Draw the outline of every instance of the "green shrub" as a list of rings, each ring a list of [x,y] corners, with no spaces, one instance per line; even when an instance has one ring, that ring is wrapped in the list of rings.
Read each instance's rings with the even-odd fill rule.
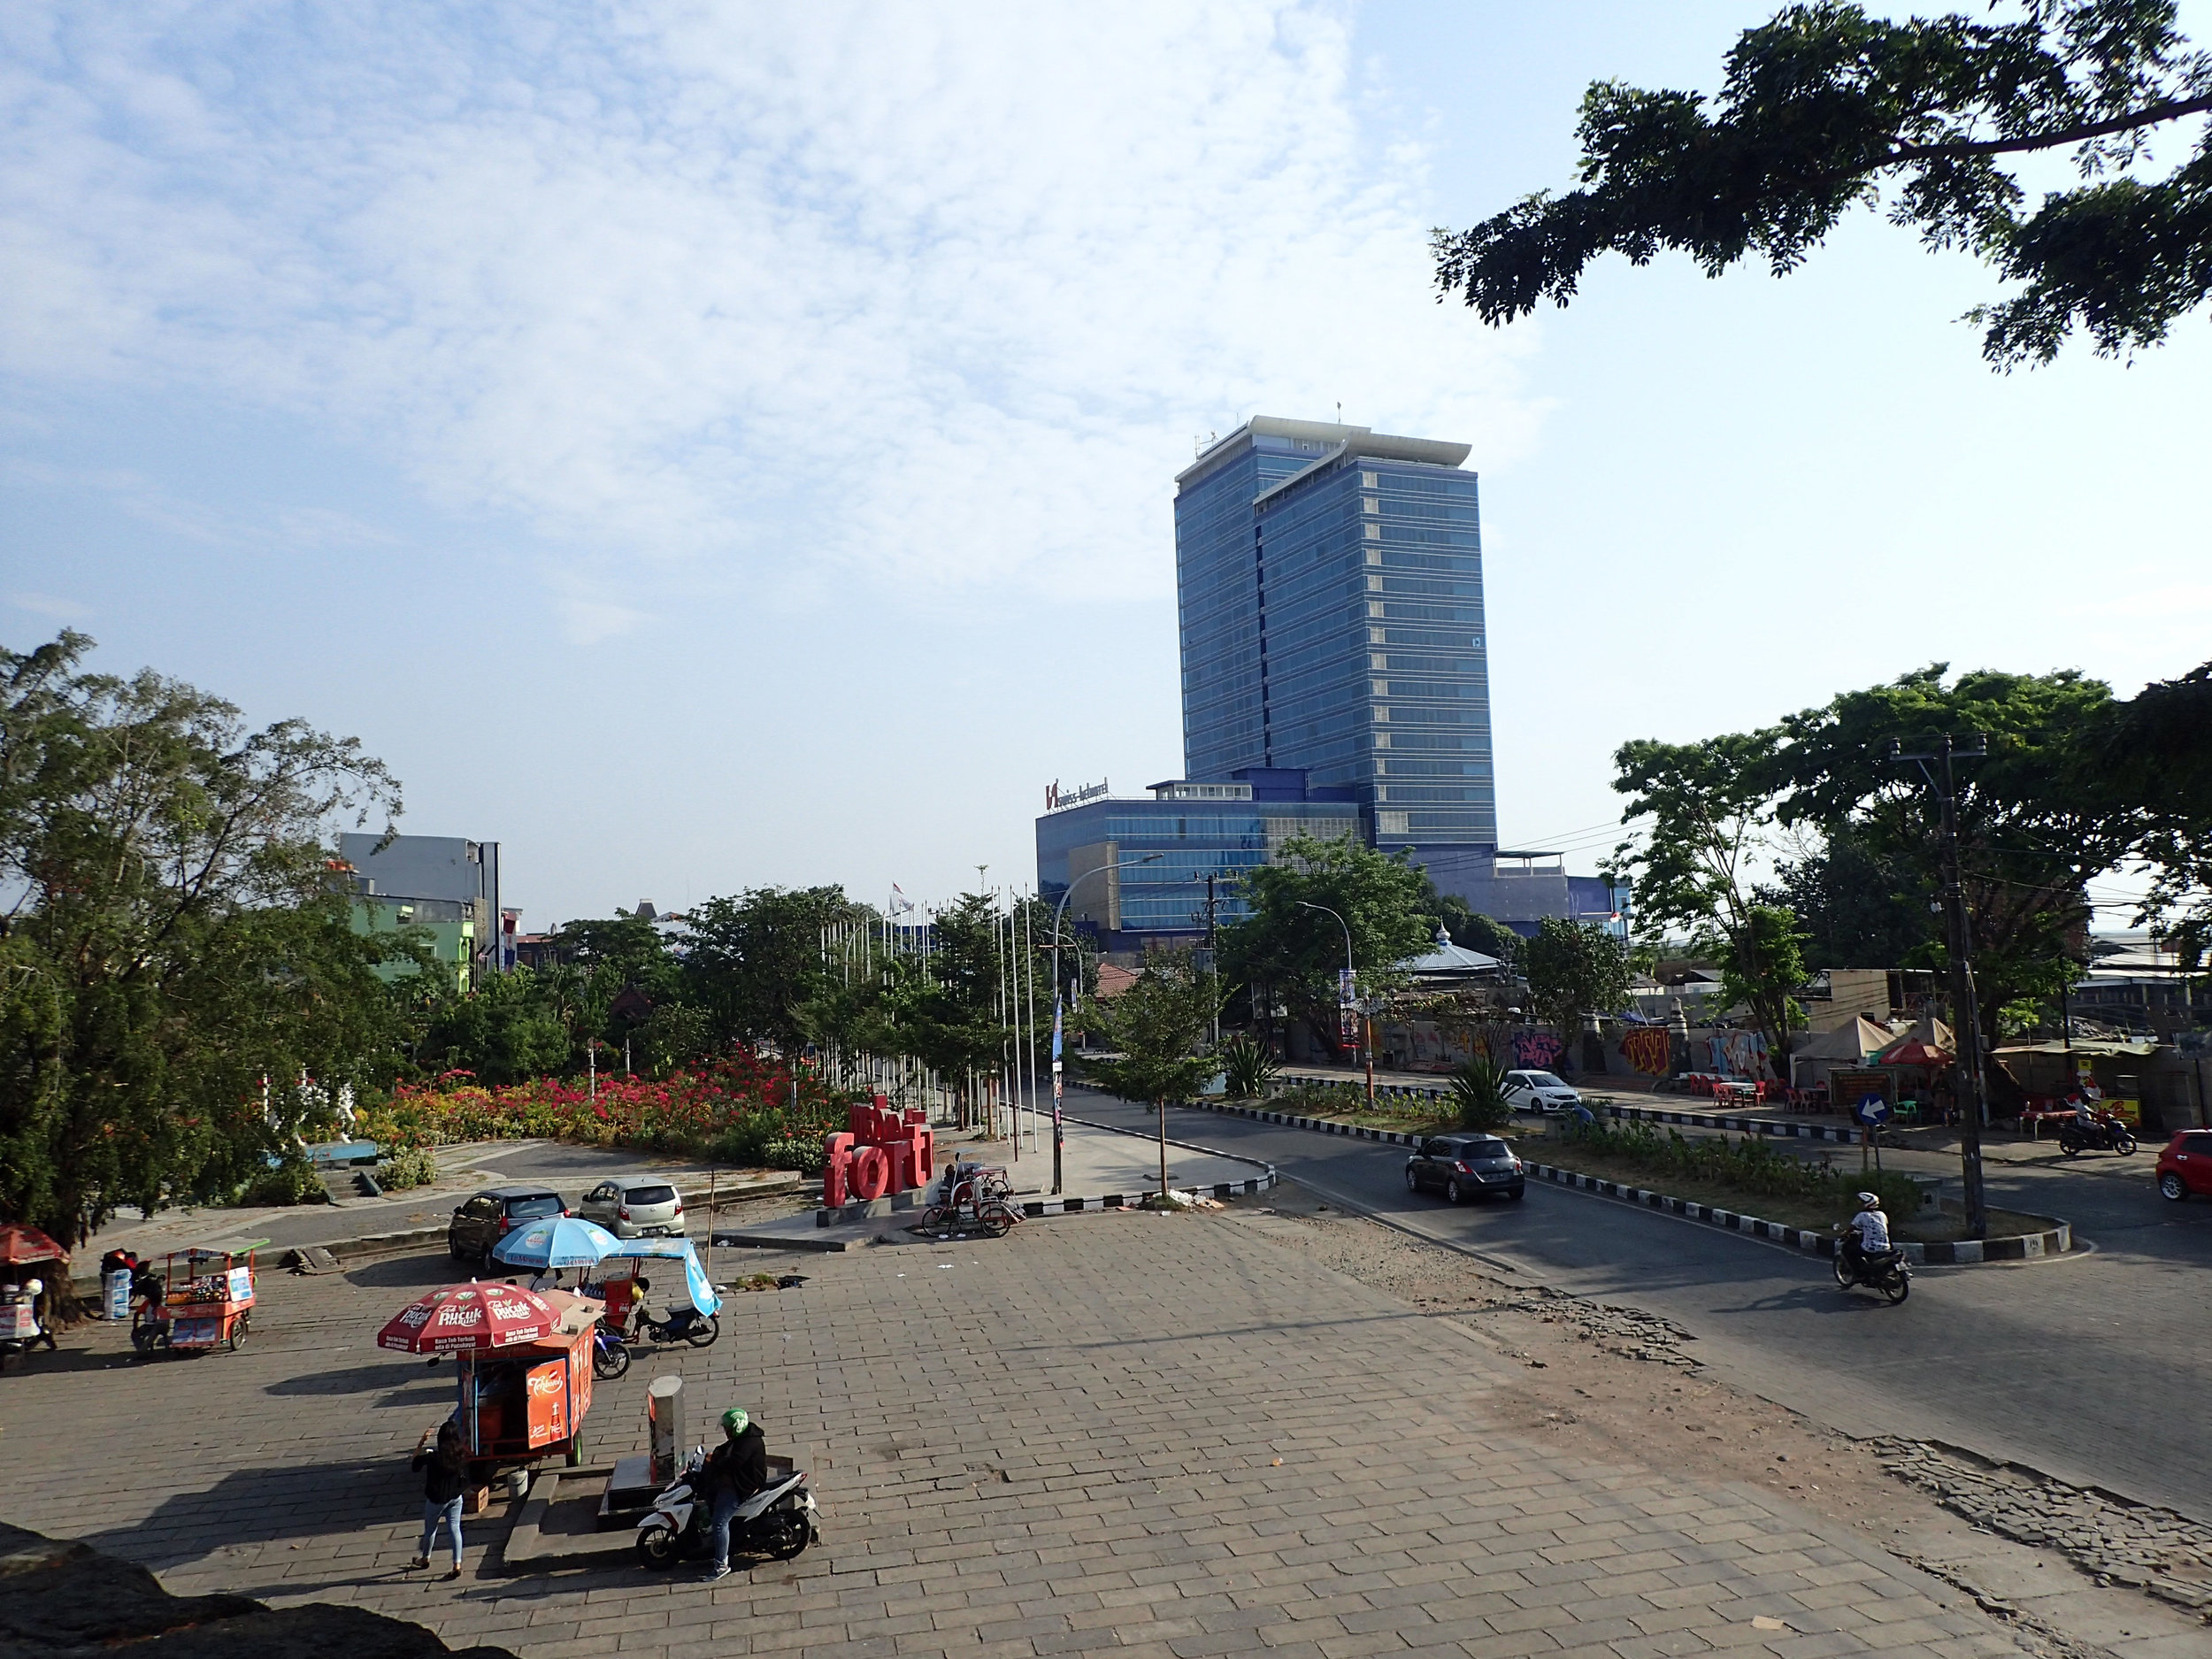
[[[1451,1074],[1451,1098],[1462,1129],[1471,1132],[1495,1132],[1513,1122],[1512,1106],[1503,1094],[1502,1075],[1486,1056],[1477,1056],[1455,1067]]]
[[[769,1141],[764,1147],[760,1163],[767,1167],[780,1170],[793,1170],[808,1176],[820,1176],[826,1167],[826,1137],[816,1135],[783,1135]]]
[[[434,1152],[427,1147],[411,1147],[395,1152],[383,1160],[377,1172],[378,1182],[388,1190],[400,1190],[430,1184],[436,1179],[437,1172]]]
[[[1272,1096],[1270,1105],[1294,1114],[1334,1116],[1365,1110],[1367,1102],[1363,1086],[1354,1084],[1299,1082]]]
[[[1671,1128],[1663,1135],[1651,1125],[1640,1122],[1612,1123],[1601,1118],[1586,1125],[1570,1118],[1562,1125],[1563,1141],[1596,1155],[1664,1176],[1727,1185],[1751,1193],[1832,1205],[1842,1215],[1853,1208],[1853,1195],[1862,1189],[1878,1192],[1893,1217],[1909,1217],[1918,1210],[1918,1189],[1909,1175],[1827,1170],[1778,1150],[1759,1137],[1686,1137]]]
[[[234,1202],[242,1207],[272,1207],[327,1202],[327,1194],[317,1172],[303,1161],[291,1160],[265,1171],[245,1182]]]
[[[1240,1035],[1225,1043],[1217,1055],[1223,1065],[1227,1092],[1232,1098],[1247,1099],[1265,1096],[1279,1069],[1263,1045],[1248,1035]]]

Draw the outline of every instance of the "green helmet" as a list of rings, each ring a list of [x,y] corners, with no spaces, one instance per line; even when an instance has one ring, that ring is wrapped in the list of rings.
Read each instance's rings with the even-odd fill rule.
[[[743,1408],[733,1408],[724,1413],[720,1421],[727,1437],[733,1438],[741,1433],[749,1425],[749,1415]]]

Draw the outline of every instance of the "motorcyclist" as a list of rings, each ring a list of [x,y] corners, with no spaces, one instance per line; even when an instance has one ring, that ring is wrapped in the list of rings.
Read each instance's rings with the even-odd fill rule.
[[[1855,1196],[1859,1210],[1847,1225],[1842,1244],[1845,1259],[1855,1277],[1863,1273],[1870,1258],[1886,1253],[1892,1248],[1887,1221],[1878,1194],[1863,1191]]]
[[[767,1471],[764,1433],[743,1408],[731,1408],[720,1418],[726,1440],[710,1455],[700,1474],[701,1489],[710,1506],[710,1535],[713,1551],[711,1578],[728,1576],[731,1521],[741,1504],[767,1486]]]

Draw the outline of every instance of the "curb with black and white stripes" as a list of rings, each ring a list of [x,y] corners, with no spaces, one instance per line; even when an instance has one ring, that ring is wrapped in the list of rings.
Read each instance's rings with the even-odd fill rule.
[[[1170,1195],[1187,1202],[1203,1197],[1223,1200],[1261,1193],[1277,1186],[1279,1178],[1274,1165],[1264,1161],[1171,1138],[1165,1144],[1187,1151],[1259,1168],[1261,1175],[1238,1182],[1225,1182],[1182,1189],[1170,1188]],[[1026,1217],[1141,1207],[1146,1200],[1158,1196],[1158,1189],[1145,1189],[1133,1194],[1088,1195],[1023,1201],[1018,1207]],[[1157,1137],[1119,1126],[1064,1115],[1065,1123],[1143,1140],[1149,1145],[1160,1144]]]
[[[1832,1256],[1837,1242],[1834,1237],[1524,1159],[1527,1174],[1560,1185],[1616,1198],[1823,1256]],[[2052,1230],[2006,1239],[1929,1243],[1898,1242],[1908,1262],[1916,1265],[1962,1265],[2042,1258],[2066,1254],[2072,1249],[2071,1224],[2061,1219]],[[1197,1102],[1186,1106],[1290,1127],[1394,1145],[1414,1146],[1425,1137],[1225,1103]],[[1654,1114],[1664,1120],[1709,1123],[1736,1122],[1686,1114]]]

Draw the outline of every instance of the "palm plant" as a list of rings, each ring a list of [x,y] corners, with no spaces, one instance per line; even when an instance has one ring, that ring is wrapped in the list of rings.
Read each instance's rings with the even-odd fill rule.
[[[1502,1075],[1486,1056],[1478,1054],[1456,1067],[1451,1074],[1451,1093],[1461,1128],[1473,1132],[1494,1132],[1512,1122],[1512,1108],[1502,1090]]]
[[[1258,1098],[1265,1095],[1279,1069],[1264,1046],[1248,1035],[1239,1035],[1224,1043],[1217,1054],[1224,1071],[1227,1094],[1233,1098]]]

